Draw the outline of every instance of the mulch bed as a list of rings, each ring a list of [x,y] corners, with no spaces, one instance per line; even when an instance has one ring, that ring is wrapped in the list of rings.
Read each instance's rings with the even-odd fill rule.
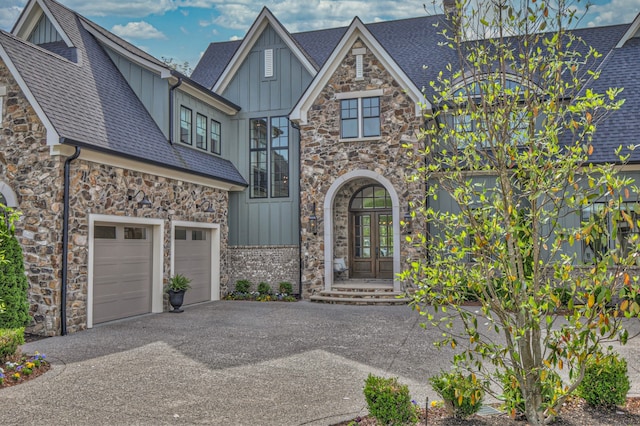
[[[589,407],[582,398],[573,398],[561,409],[560,416],[552,425],[559,426],[615,426],[640,425],[640,397],[629,397],[624,407],[618,407],[614,410],[607,410]],[[457,419],[449,417],[444,408],[429,408],[428,417],[424,416],[426,412],[423,408],[419,425],[440,426],[527,426],[528,422],[524,420],[513,420],[508,415],[472,416],[466,419]],[[350,425],[365,426],[376,426],[376,420],[367,416],[335,424],[334,426],[346,426]]]

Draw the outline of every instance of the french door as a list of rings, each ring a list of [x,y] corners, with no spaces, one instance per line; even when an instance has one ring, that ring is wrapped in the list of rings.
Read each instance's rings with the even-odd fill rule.
[[[351,278],[362,278],[389,279],[393,278],[393,227],[391,210],[377,210],[375,211],[360,211],[351,213],[350,251],[351,255]]]

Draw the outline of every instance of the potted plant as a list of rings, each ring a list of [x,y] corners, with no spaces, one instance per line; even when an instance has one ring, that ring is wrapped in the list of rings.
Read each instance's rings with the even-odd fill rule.
[[[188,278],[181,274],[177,274],[170,278],[166,287],[165,286],[165,290],[169,295],[169,301],[173,309],[169,312],[175,313],[179,313],[184,311],[180,308],[183,303],[185,291],[192,287],[190,285],[191,279]]]

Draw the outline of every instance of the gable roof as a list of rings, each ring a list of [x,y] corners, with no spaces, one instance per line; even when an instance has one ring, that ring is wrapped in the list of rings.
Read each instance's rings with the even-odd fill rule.
[[[90,149],[223,182],[234,188],[245,187],[246,182],[234,166],[227,160],[168,142],[163,133],[94,36],[85,26],[89,21],[53,0],[32,0],[31,5],[37,3],[53,17],[78,51],[78,62],[76,63],[6,32],[0,32],[0,57],[7,65],[48,130],[48,144],[53,145],[58,143],[76,145]],[[127,43],[126,48],[137,55],[142,52]],[[151,57],[146,59],[157,64],[157,60]],[[20,28],[16,27],[13,32],[20,33]],[[121,39],[118,44],[126,44]],[[90,27],[96,31],[95,24]]]
[[[311,105],[326,85],[347,54],[351,49],[356,40],[360,39],[382,63],[385,68],[401,86],[405,88],[415,104],[415,115],[422,114],[421,103],[430,108],[428,101],[424,97],[422,91],[413,82],[362,22],[358,17],[356,17],[328,58],[292,111],[290,115],[291,120],[298,120],[305,124],[307,119],[306,114]]]
[[[270,25],[291,51],[298,59],[310,74],[314,75],[318,67],[292,37],[284,27],[273,15],[267,7],[263,7],[261,12],[236,50],[212,86],[203,85],[207,87],[211,87],[214,92],[222,93],[230,82],[257,40],[260,36],[265,28]]]

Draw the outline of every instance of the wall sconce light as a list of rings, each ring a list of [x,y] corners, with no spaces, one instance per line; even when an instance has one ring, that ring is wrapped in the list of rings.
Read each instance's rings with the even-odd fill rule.
[[[145,208],[150,207],[153,205],[152,204],[148,198],[143,190],[138,190],[133,196],[129,195],[128,198],[129,201],[133,201],[141,192],[143,194],[143,198],[138,202],[138,207],[141,208]]]
[[[212,204],[210,200],[206,200],[203,204],[199,205],[196,205],[197,208],[204,208],[205,204],[208,206],[204,211],[204,213],[215,213],[215,211],[212,207]]]
[[[412,232],[412,219],[410,203],[407,203],[407,210],[403,217],[403,220],[405,225],[405,229],[407,234],[411,234]]]
[[[317,227],[317,217],[315,213],[316,211],[316,203],[314,202],[313,204],[312,213],[309,217],[309,222],[308,231],[314,235],[317,235],[318,232]]]

